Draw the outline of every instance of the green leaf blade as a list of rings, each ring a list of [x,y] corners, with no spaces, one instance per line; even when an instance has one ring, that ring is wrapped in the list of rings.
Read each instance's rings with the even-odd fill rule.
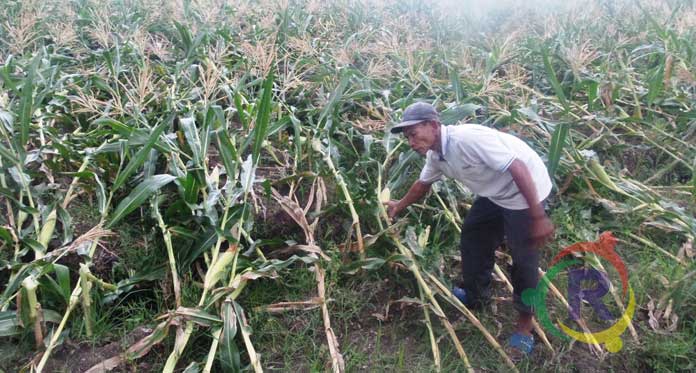
[[[219,354],[220,362],[225,372],[240,372],[240,357],[239,350],[234,339],[237,333],[237,316],[231,301],[226,301],[223,305],[222,313],[223,319],[223,329],[220,340]]]
[[[158,126],[157,126],[148,139],[147,143],[141,148],[137,152],[127,165],[122,172],[119,173],[112,188],[112,192],[118,190],[126,181],[145,161],[148,158],[150,150],[157,141],[164,130],[169,125],[170,121],[169,119],[164,121]]]
[[[142,182],[125,198],[119,203],[111,217],[111,219],[107,226],[107,227],[111,227],[120,220],[138,207],[149,197],[155,192],[175,179],[177,177],[167,174],[160,174],[147,179]]]

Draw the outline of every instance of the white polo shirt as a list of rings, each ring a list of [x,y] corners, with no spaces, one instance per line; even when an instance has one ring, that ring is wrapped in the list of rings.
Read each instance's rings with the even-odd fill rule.
[[[464,124],[449,126],[440,125],[443,156],[429,149],[426,155],[426,162],[418,180],[430,184],[440,179],[442,175],[459,180],[476,195],[489,198],[493,202],[502,207],[514,210],[525,209],[529,207],[527,203],[507,169],[515,158],[521,160],[528,168],[536,188],[539,203],[549,195],[552,185],[546,166],[538,154],[519,138],[484,126],[473,124]]]

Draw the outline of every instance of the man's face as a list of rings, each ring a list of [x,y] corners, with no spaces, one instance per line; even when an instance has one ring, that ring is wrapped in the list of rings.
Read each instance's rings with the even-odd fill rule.
[[[428,149],[432,147],[436,141],[437,125],[431,122],[427,121],[412,126],[406,127],[403,131],[403,135],[408,139],[410,147],[415,151],[422,155],[426,154]]]

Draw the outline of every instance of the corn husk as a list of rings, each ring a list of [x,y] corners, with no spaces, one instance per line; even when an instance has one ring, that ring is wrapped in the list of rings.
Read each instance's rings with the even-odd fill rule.
[[[57,218],[57,210],[53,209],[48,215],[45,221],[38,237],[38,242],[44,247],[44,252],[39,253],[38,251],[36,254],[36,258],[39,259],[45,255],[45,251],[52,236],[55,229],[56,222]]]

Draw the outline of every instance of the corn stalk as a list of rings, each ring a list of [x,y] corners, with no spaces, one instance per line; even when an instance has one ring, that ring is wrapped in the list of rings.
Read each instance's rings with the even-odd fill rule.
[[[321,154],[325,163],[334,177],[341,190],[346,203],[348,205],[352,219],[352,228],[355,229],[355,234],[358,245],[358,249],[362,260],[364,257],[364,245],[362,232],[361,230],[359,217],[355,209],[353,201],[345,181],[342,175],[338,171],[334,165],[332,160],[328,152],[324,150],[319,139],[315,138],[312,141],[312,146],[313,150]]]
[[[401,243],[400,239],[396,233],[390,232],[388,234],[399,250],[401,254],[408,258],[407,268],[413,273],[417,280],[420,289],[428,300],[436,316],[438,316],[450,335],[462,360],[469,371],[473,371],[467,355],[464,350],[452,326],[436,300],[432,291],[423,277],[421,271],[418,267],[416,259],[408,248]],[[447,290],[445,286],[429,274],[426,274],[436,286],[438,290],[445,299],[456,307],[483,333],[487,340],[500,355],[508,367],[514,371],[518,371],[515,365],[507,354],[495,339],[469,310],[452,294]],[[379,207],[380,216],[386,225],[391,225],[387,214],[384,205],[380,204]],[[381,190],[377,195],[382,195]]]

